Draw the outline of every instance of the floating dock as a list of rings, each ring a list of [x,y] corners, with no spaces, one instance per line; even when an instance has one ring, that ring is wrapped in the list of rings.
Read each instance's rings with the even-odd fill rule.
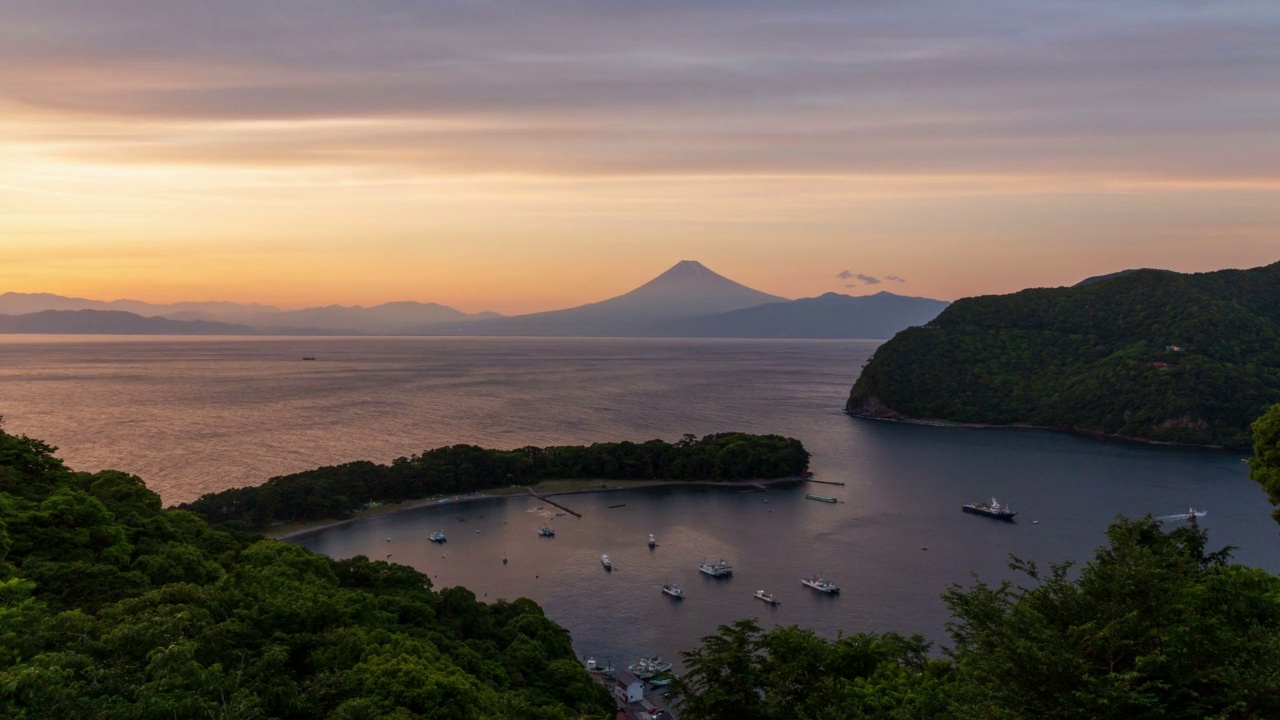
[[[550,498],[539,494],[531,487],[527,487],[528,492],[533,496],[570,514],[578,518],[582,518],[581,514],[565,506],[558,503]]]
[[[808,482],[841,486],[845,486],[845,483],[840,481],[830,481],[818,480],[811,478],[805,478]]]
[[[830,503],[836,503],[837,499],[833,497],[814,494],[805,494],[807,499]]]

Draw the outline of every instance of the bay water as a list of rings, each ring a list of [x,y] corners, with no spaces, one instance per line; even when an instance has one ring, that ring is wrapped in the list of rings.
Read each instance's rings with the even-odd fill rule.
[[[482,599],[530,597],[572,632],[578,652],[624,665],[643,655],[674,656],[720,625],[741,617],[810,628],[825,636],[860,631],[918,632],[945,645],[948,614],[939,596],[949,584],[1014,577],[1006,567],[1010,553],[1042,563],[1088,560],[1116,516],[1166,515],[1203,508],[1212,548],[1233,544],[1236,560],[1280,573],[1280,539],[1263,491],[1249,479],[1239,454],[1106,442],[1039,431],[944,428],[858,420],[841,412],[849,388],[878,341],[464,338],[134,338],[67,336],[0,336],[0,410],[7,430],[50,441],[76,469],[114,468],[138,474],[171,505],[223,488],[260,483],[270,476],[359,459],[386,460],[461,441],[494,448],[646,439],[739,430],[797,436],[811,452],[815,476],[844,486],[796,483],[743,494],[738,487],[672,486],[559,497],[581,520],[530,496],[440,505],[349,523],[293,538],[303,545],[338,558],[362,555],[409,564],[430,575],[437,586],[464,585]],[[994,496],[1020,513],[1015,525],[963,513],[959,506]],[[818,573],[842,586],[839,596],[822,595],[800,584],[800,577]],[[699,562],[724,558],[735,567],[732,578],[717,580],[698,573]],[[686,590],[683,602],[659,592],[670,581]],[[782,602],[773,608],[751,596],[761,588]],[[806,499],[806,492],[835,496],[835,505]],[[449,536],[442,546],[426,540],[437,529]],[[542,524],[554,526],[556,538],[537,537]],[[599,561],[606,552],[616,568],[607,573]]]

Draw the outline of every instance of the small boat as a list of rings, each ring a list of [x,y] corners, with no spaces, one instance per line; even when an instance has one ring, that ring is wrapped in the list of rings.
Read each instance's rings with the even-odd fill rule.
[[[656,686],[658,687],[670,685],[675,680],[675,676],[669,672],[665,672],[658,675],[654,676],[648,680],[651,686]]]
[[[632,665],[628,666],[628,670],[638,678],[643,680],[647,680],[662,673],[666,673],[672,668],[672,663],[664,660],[657,656],[650,658],[642,658]]]
[[[439,543],[443,543],[447,541],[446,535],[440,531],[436,531],[430,534],[428,539],[433,542]]]
[[[649,548],[652,549],[656,547],[656,540],[653,534],[651,532],[648,537],[647,543]]]
[[[831,594],[837,594],[841,591],[836,584],[815,574],[811,577],[801,579],[802,584],[824,593]]]
[[[610,660],[606,659],[605,663],[600,663],[593,657],[589,657],[585,664],[587,669],[590,673],[607,674],[611,674],[614,670]]]
[[[775,606],[781,603],[774,598],[773,594],[768,593],[761,588],[754,593],[754,597],[767,603]]]
[[[562,511],[559,511],[555,513],[556,518],[557,517],[561,517],[566,515],[566,513]]]
[[[721,559],[713,563],[703,562],[699,567],[699,571],[713,577],[727,577],[732,575],[733,569],[725,560]]]
[[[305,356],[301,358],[304,361],[315,361],[317,358],[314,356]]]
[[[682,590],[677,586],[671,583],[662,585],[662,592],[676,599],[683,599],[684,595]]]
[[[813,500],[830,503],[836,503],[837,499],[833,497],[820,495],[816,494],[806,494],[805,498]]]
[[[1189,520],[1207,515],[1207,511],[1203,510],[1197,510],[1189,507],[1187,512],[1164,516],[1155,519],[1159,522]]]
[[[612,571],[613,567],[611,560],[607,554],[601,555],[601,562],[604,567],[608,571]]]
[[[989,503],[974,503],[963,505],[962,509],[964,512],[977,514],[1007,521],[1013,521],[1017,513],[1012,511],[1007,507],[1001,505],[993,496]]]
[[[506,553],[505,552],[502,561],[504,565],[508,564],[508,557]]]
[[[548,526],[544,525],[538,530],[538,535],[542,537],[555,537],[555,531]]]

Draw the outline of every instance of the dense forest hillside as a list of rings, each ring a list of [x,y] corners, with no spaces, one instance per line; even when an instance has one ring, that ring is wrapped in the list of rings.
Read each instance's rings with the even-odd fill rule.
[[[0,718],[298,718],[575,719],[612,717],[613,702],[576,659],[567,632],[544,617],[539,607],[528,599],[482,604],[463,587],[434,591],[427,577],[410,568],[360,557],[338,562],[285,543],[259,540],[214,527],[187,510],[162,510],[160,498],[135,477],[118,472],[80,473],[67,469],[44,443],[0,432]]]
[[[1248,448],[1250,423],[1280,397],[1280,263],[1255,269],[1186,274],[1141,270],[1070,288],[1034,289],[1002,296],[959,299],[927,326],[905,330],[877,350],[852,389],[846,409],[853,415],[1000,425],[1027,425],[1155,441]]]
[[[798,440],[775,435],[721,433],[698,438],[690,434],[674,444],[662,441],[598,443],[588,446],[526,447],[509,451],[459,445],[438,448],[384,465],[362,460],[269,479],[265,484],[207,494],[181,507],[198,513],[213,523],[231,522],[249,529],[262,529],[273,523],[348,517],[368,501],[395,502],[438,494],[461,494],[492,488],[535,483],[548,479],[609,479],[712,480],[772,479],[799,476],[808,468],[809,454]]]

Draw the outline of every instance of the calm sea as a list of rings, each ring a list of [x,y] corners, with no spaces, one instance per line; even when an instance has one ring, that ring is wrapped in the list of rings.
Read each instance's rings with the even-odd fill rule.
[[[1280,539],[1264,494],[1249,478],[1239,455],[1110,443],[1033,431],[948,429],[854,420],[840,412],[849,387],[878,342],[809,341],[403,338],[172,339],[0,336],[0,408],[8,430],[48,440],[77,469],[117,468],[139,474],[171,504],[278,474],[356,459],[388,460],[440,445],[463,442],[495,447],[665,438],[732,430],[779,433],[800,438],[811,451],[816,476],[845,486],[794,485],[746,495],[734,489],[666,488],[570,496],[563,501],[585,517],[554,516],[554,509],[528,497],[435,507],[349,524],[297,539],[299,543],[339,558],[360,554],[412,564],[443,585],[463,584],[484,599],[531,597],[573,633],[577,650],[625,664],[642,654],[674,655],[723,623],[742,616],[808,627],[828,636],[860,630],[918,632],[944,642],[947,613],[938,595],[952,582],[1011,577],[1005,565],[1010,552],[1041,562],[1088,559],[1116,515],[1164,515],[1202,507],[1213,545],[1235,545],[1238,560],[1280,573]],[[995,496],[1021,513],[1015,525],[960,513],[959,505]],[[713,580],[697,573],[700,561],[721,558],[735,566],[731,580]],[[842,585],[839,597],[821,596],[798,581],[817,572]],[[678,602],[659,593],[665,581],[682,585],[687,599]],[[751,597],[756,588],[772,592],[783,602],[773,609]],[[807,491],[839,497],[835,505],[803,499]],[[450,537],[443,547],[425,540],[437,528]],[[536,537],[543,522],[556,527],[554,540]],[[606,574],[599,561],[608,552],[616,569]],[[653,551],[645,545],[650,532],[659,540]]]

